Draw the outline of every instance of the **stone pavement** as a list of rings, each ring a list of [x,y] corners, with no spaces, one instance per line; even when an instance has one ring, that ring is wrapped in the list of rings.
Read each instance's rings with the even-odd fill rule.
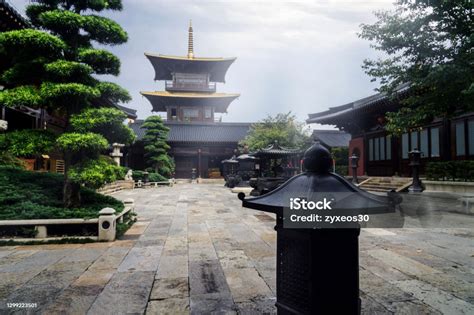
[[[118,199],[135,198],[139,221],[120,240],[110,243],[0,247],[0,313],[89,314],[177,314],[240,313],[244,314],[275,313],[275,255],[276,237],[273,217],[262,212],[242,208],[235,194],[220,185],[202,184],[180,184],[172,187],[123,191],[115,195]],[[407,229],[366,229],[361,233],[360,280],[363,314],[474,314],[474,231],[466,229],[439,229],[435,230]],[[36,303],[36,307],[28,310],[7,308],[6,303]],[[454,219],[466,222],[474,218],[452,213]]]

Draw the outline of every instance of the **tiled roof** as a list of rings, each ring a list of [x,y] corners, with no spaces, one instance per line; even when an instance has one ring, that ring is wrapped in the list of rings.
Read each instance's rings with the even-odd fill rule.
[[[316,113],[308,114],[309,118],[305,121],[308,123],[334,124],[334,121],[343,116],[350,113],[352,115],[358,110],[364,108],[375,105],[381,104],[389,100],[389,96],[385,93],[378,93],[367,97],[363,98],[350,103],[339,106],[329,108],[328,110]],[[395,88],[394,94],[399,96],[403,95],[410,90],[410,83],[401,84],[396,90]]]
[[[214,143],[237,142],[245,138],[250,127],[251,123],[200,123],[178,122],[165,122],[165,124],[170,130],[168,137],[168,142],[179,142],[184,143],[203,142]],[[145,134],[145,129],[140,127],[144,121],[142,120],[138,120],[129,125],[137,136],[137,140],[141,140]]]
[[[137,117],[137,113],[136,115],[137,110],[120,105],[116,104],[115,103],[115,107],[120,110],[124,112],[129,118],[136,119]]]
[[[286,156],[295,155],[301,153],[301,149],[287,148],[283,147],[279,145],[277,141],[274,142],[274,143],[269,146],[265,148],[263,148],[257,151],[254,155],[259,157],[262,156]]]
[[[314,130],[312,135],[313,139],[319,141],[324,145],[331,148],[334,147],[348,147],[350,139],[351,139],[351,135],[343,131],[335,130]]]
[[[18,11],[9,1],[5,0],[0,0],[0,32],[9,31],[13,30],[26,28],[30,26],[29,22],[21,15]]]
[[[172,72],[193,73],[209,73],[211,82],[218,82],[225,83],[225,76],[228,69],[235,60],[237,58],[201,58],[197,57],[190,59],[186,57],[169,56],[156,54],[145,53],[145,56],[149,59],[153,66],[155,71],[155,80],[172,80]]]

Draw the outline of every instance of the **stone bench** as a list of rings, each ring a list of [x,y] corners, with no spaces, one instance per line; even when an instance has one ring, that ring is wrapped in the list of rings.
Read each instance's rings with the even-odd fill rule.
[[[87,236],[86,238],[95,239],[99,241],[114,241],[116,236],[116,222],[123,223],[124,221],[124,216],[129,213],[133,212],[134,208],[134,199],[126,199],[124,202],[124,210],[119,214],[115,216],[116,210],[111,208],[105,208],[100,211],[98,218],[90,219],[44,219],[22,220],[4,220],[0,221],[0,228],[3,226],[34,226],[36,232],[35,239],[40,240],[59,239],[72,237],[71,236],[63,237],[48,238],[48,226],[57,225],[86,224],[98,224],[98,235],[94,237]],[[26,241],[30,239],[22,239],[22,241]]]

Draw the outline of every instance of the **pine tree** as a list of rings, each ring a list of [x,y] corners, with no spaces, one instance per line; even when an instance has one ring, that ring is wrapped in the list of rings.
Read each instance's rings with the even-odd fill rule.
[[[142,126],[146,131],[143,141],[144,141],[145,157],[147,161],[147,164],[154,168],[155,172],[160,174],[166,177],[170,177],[174,170],[174,162],[170,156],[167,153],[170,148],[166,141],[168,136],[169,129],[164,125],[160,116],[150,116],[145,121]]]
[[[69,177],[67,172],[76,164],[80,164],[84,157],[107,148],[109,142],[102,136],[92,132],[77,132],[70,123],[72,117],[81,113],[84,109],[92,107],[102,107],[106,104],[129,101],[130,97],[127,91],[114,83],[100,81],[96,75],[119,75],[120,60],[107,50],[94,48],[93,42],[103,45],[117,45],[127,42],[127,34],[118,24],[110,19],[95,14],[107,10],[122,10],[121,0],[96,0],[92,1],[76,0],[37,0],[36,3],[28,6],[26,12],[31,24],[40,30],[30,29],[0,33],[0,82],[5,88],[0,94],[0,105],[12,107],[23,105],[35,108],[44,108],[56,112],[66,119],[66,132],[58,138],[59,147],[63,150],[65,162],[65,182],[63,194],[65,207],[75,207],[80,205],[80,184]]]

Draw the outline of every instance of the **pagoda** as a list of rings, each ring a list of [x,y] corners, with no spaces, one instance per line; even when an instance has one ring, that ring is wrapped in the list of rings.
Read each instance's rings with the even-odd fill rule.
[[[231,102],[238,98],[240,94],[217,93],[216,88],[217,83],[225,83],[225,77],[227,71],[236,58],[220,58],[196,57],[194,52],[193,37],[193,29],[190,21],[188,32],[188,51],[186,56],[175,56],[147,53],[145,55],[151,63],[155,71],[155,81],[164,81],[164,91],[140,92],[152,104],[152,111],[166,114],[165,124],[170,130],[167,141],[171,147],[169,154],[174,158],[176,166],[175,178],[191,178],[195,176],[205,178],[217,178],[222,177],[222,165],[221,161],[231,156],[238,147],[238,142],[244,139],[250,127],[250,123],[232,123],[222,122],[214,115],[226,113]],[[143,146],[140,142],[145,132],[141,126],[144,121],[138,120],[130,125],[137,135],[137,143],[131,149],[129,153],[129,166],[135,169],[143,169],[147,167],[143,158],[144,152]]]
[[[152,104],[154,112],[166,112],[167,120],[185,122],[215,122],[215,113],[226,113],[227,109],[231,102],[237,98],[239,94],[216,93],[216,83],[225,83],[225,76],[228,69],[237,58],[213,58],[197,57],[194,55],[193,40],[193,29],[190,21],[189,29],[188,46],[188,51],[187,56],[173,56],[157,54],[145,53],[145,55],[150,61],[155,71],[155,81],[165,81],[165,91],[141,92]]]

